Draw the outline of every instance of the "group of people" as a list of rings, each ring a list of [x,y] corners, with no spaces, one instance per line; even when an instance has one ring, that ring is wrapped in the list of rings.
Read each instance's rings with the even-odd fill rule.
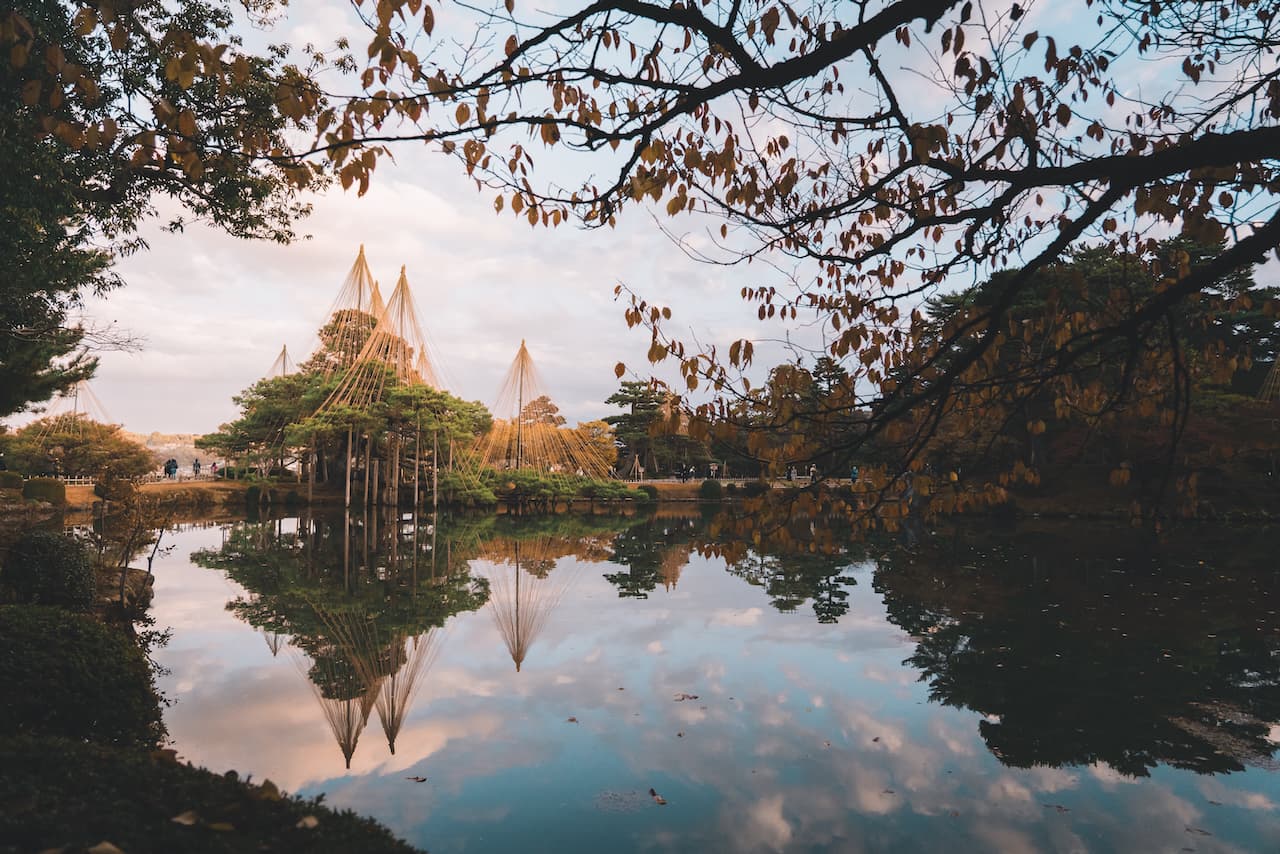
[[[165,478],[172,479],[176,479],[180,466],[175,458],[170,458],[163,463],[163,473]],[[202,469],[201,461],[198,458],[193,460],[191,467],[192,474],[195,478],[200,476]],[[213,462],[211,469],[211,474],[217,474],[217,463]]]

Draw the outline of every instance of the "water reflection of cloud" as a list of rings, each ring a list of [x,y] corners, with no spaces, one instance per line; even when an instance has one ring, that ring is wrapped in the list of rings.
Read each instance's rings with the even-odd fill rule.
[[[883,606],[869,584],[852,588],[850,617],[833,626],[818,626],[810,613],[782,614],[765,606],[762,591],[703,567],[681,577],[681,599],[656,591],[650,600],[623,600],[603,578],[585,576],[565,600],[520,673],[516,673],[488,614],[470,614],[451,620],[452,632],[390,755],[376,719],[364,730],[349,773],[306,685],[292,668],[273,664],[262,640],[219,608],[202,616],[197,594],[171,613],[190,615],[200,647],[181,634],[164,662],[175,668],[174,685],[190,686],[168,718],[182,754],[219,770],[234,767],[272,778],[289,790],[329,791],[331,803],[376,815],[425,848],[447,850],[490,824],[532,820],[523,812],[549,788],[556,790],[557,822],[599,818],[592,800],[600,790],[661,790],[671,805],[644,817],[643,829],[619,835],[619,848],[664,851],[884,850],[889,841],[905,850],[933,850],[941,838],[951,850],[1080,851],[1102,838],[1116,850],[1229,850],[1219,839],[1190,834],[1188,824],[1220,833],[1213,816],[1245,810],[1260,822],[1274,818],[1274,797],[1213,778],[1177,791],[1159,781],[1127,779],[1105,764],[1073,769],[1003,767],[986,748],[971,711],[924,704],[927,689],[901,661],[906,635],[883,620]],[[1224,804],[1220,813],[1192,802],[1198,797]],[[698,700],[673,701],[676,693],[698,694]],[[422,785],[404,781],[407,774],[427,777]]]

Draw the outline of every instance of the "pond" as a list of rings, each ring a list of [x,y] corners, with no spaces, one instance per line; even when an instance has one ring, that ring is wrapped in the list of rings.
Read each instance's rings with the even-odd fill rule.
[[[430,528],[383,518],[306,517],[187,527],[165,537],[172,549],[157,560],[154,617],[173,637],[158,653],[169,733],[181,757],[218,771],[231,769],[378,819],[407,841],[436,853],[477,851],[1280,851],[1280,581],[1268,530],[1191,529],[1162,537],[1080,524],[1015,531],[921,529],[829,556],[749,546],[701,516],[664,512],[656,516],[459,517]]]

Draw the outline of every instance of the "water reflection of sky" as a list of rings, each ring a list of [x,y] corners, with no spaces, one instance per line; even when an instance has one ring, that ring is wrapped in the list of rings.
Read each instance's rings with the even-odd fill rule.
[[[243,591],[220,572],[193,566],[186,557],[197,548],[217,548],[224,533],[215,528],[178,532],[174,551],[158,566],[154,616],[174,637],[158,658],[170,670],[161,687],[175,702],[165,714],[172,739],[184,758],[219,771],[233,768],[305,796],[325,792],[327,803],[376,817],[409,841],[436,852],[513,850],[536,851],[830,850],[849,851],[1280,851],[1280,774],[1255,768],[1229,775],[1201,775],[1160,766],[1146,779],[1127,778],[1106,766],[1005,768],[978,734],[979,714],[931,703],[916,670],[902,663],[916,647],[911,637],[888,622],[866,566],[854,568],[848,611],[836,625],[820,625],[807,609],[778,614],[761,590],[725,573],[723,563],[693,556],[670,591],[660,585],[645,599],[622,599],[603,575],[616,566],[561,557],[549,578],[573,577],[517,672],[489,608],[452,617],[392,753],[374,719],[362,733],[349,771],[294,652],[273,654],[263,636],[223,607]],[[668,802],[660,807],[648,794],[651,787]]]

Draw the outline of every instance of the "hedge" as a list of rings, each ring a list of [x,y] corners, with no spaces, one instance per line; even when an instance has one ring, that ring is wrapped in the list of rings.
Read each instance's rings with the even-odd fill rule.
[[[83,612],[92,607],[96,592],[96,577],[87,552],[82,543],[57,531],[35,530],[23,535],[11,548],[0,574],[0,581],[17,595],[19,602],[58,606]]]
[[[24,484],[24,478],[19,472],[7,471],[0,471],[0,489],[22,489]]]
[[[46,478],[39,477],[26,480],[23,485],[23,498],[43,501],[58,505],[66,503],[66,490],[65,485],[62,481],[55,478]]]
[[[165,735],[158,697],[155,691],[150,664],[141,649],[121,630],[108,627],[88,617],[49,607],[21,605],[0,607],[0,683],[5,689],[0,695],[0,733],[7,735],[53,736],[123,747],[154,748]]]
[[[723,488],[720,480],[707,479],[702,482],[698,491],[698,495],[700,499],[709,500],[718,500],[722,498],[723,492]]]

